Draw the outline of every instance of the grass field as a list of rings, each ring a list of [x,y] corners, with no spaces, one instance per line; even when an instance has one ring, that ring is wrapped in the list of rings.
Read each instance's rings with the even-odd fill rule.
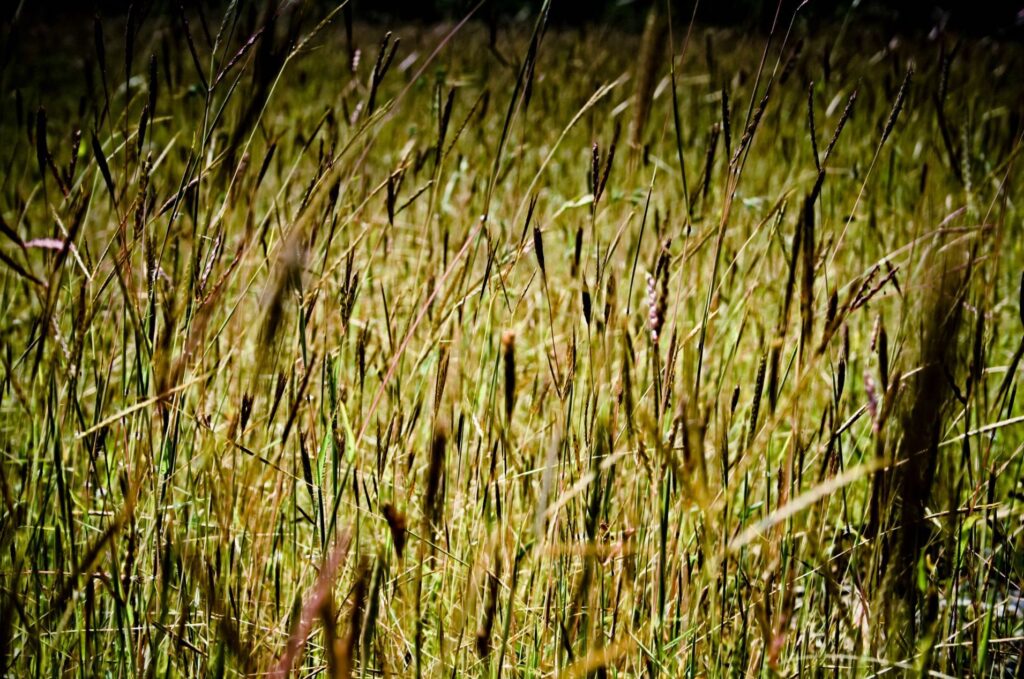
[[[347,8],[297,2],[274,11],[232,2],[225,13],[129,15],[25,33],[0,73],[0,454],[0,673],[12,676],[666,676],[1018,676],[1024,672],[1024,417],[1018,396],[1024,347],[1021,138],[1024,133],[1024,47],[984,37],[896,35],[857,16],[823,25],[783,12],[771,33],[704,26],[659,10],[636,35],[608,25],[549,27],[543,10],[489,29],[482,11],[457,24],[369,26]]]

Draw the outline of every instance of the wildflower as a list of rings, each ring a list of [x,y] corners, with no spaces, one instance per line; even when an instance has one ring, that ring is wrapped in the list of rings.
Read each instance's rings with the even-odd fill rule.
[[[864,374],[864,383],[867,400],[867,408],[873,424],[873,429],[877,432],[881,426],[878,417],[878,393],[877,386],[873,377],[866,371]]]
[[[649,310],[648,322],[652,340],[656,345],[658,343],[661,329],[664,323],[665,309],[665,301],[667,289],[667,270],[663,268],[662,273],[660,290],[656,277],[650,274],[647,275],[647,302]]]

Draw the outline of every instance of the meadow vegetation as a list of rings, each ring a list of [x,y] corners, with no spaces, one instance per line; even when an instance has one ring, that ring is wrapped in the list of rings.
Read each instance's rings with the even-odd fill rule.
[[[0,672],[16,676],[791,676],[1012,676],[1024,672],[1023,417],[1018,398],[1024,342],[1021,168],[1024,51],[1020,45],[938,29],[931,35],[902,35],[859,21],[856,6],[836,24],[781,12],[769,33],[696,24],[659,4],[635,35],[610,25],[552,26],[541,10],[488,24],[484,10],[441,25],[366,25],[346,4],[232,2],[218,11],[138,11],[19,37],[17,17],[7,26],[0,113]]]

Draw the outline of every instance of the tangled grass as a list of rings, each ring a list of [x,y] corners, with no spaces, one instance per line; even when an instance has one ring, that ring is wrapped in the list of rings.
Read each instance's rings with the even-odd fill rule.
[[[641,36],[603,25],[574,30],[546,26],[545,12],[489,30],[474,13],[458,24],[384,27],[354,22],[350,8],[295,3],[265,10],[241,2],[220,15],[128,13],[41,46],[27,38],[3,71],[0,273],[0,482],[0,667],[18,676],[316,676],[682,676],[910,673],[1008,676],[1023,670],[1021,471],[1024,449],[1017,389],[1022,352],[1021,123],[1021,46],[942,33],[928,40],[856,23],[823,26],[782,15],[770,36],[693,25],[652,12]]]

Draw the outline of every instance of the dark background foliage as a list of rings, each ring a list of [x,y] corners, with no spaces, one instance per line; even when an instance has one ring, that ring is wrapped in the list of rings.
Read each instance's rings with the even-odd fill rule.
[[[981,33],[1020,39],[1024,31],[1024,0],[809,0],[799,13],[809,20],[841,19],[851,11],[858,21],[878,22],[895,29],[927,32],[936,26],[973,34]],[[553,0],[551,11],[551,22],[564,25],[584,25],[588,23],[609,22],[639,31],[651,0]],[[368,20],[434,21],[462,17],[478,0],[351,0],[355,16]],[[74,0],[44,0],[40,2],[1,2],[0,14],[7,23],[17,12],[21,22],[43,22],[60,24],[62,19],[73,21],[97,12],[105,16],[125,13],[131,2],[124,0],[97,0],[93,3]],[[698,19],[705,24],[741,25],[768,30],[779,6],[778,0],[705,0],[699,4]],[[532,14],[539,8],[542,0],[484,0],[478,14],[487,21],[503,21]],[[142,0],[133,4],[145,14],[176,12],[182,3],[175,0]],[[671,0],[674,14],[683,22],[693,13],[693,0]],[[215,13],[226,2],[202,2],[184,0],[185,7]],[[786,19],[803,0],[781,0],[780,18]],[[308,0],[316,3],[333,5],[333,0]]]

